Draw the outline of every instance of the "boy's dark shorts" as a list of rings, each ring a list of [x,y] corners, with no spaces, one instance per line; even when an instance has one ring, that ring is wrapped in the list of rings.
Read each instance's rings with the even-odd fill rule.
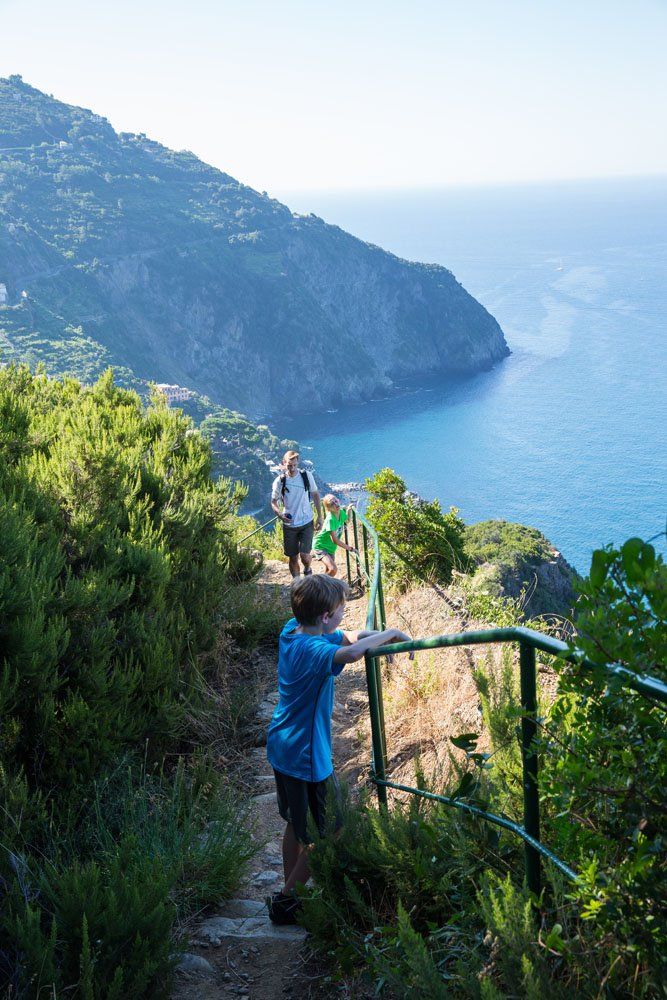
[[[317,782],[308,782],[274,770],[277,792],[278,809],[282,818],[293,826],[297,840],[301,843],[308,844],[313,841],[308,831],[308,816],[309,810],[320,835],[324,835],[327,827],[327,808],[333,808],[335,812],[334,830],[340,829],[342,822],[340,810],[341,796],[339,784],[334,772],[325,780]]]
[[[289,526],[283,523],[283,532],[284,554],[289,557],[297,556],[300,553],[307,553],[311,552],[314,533],[314,523],[312,520],[307,524],[297,527]]]

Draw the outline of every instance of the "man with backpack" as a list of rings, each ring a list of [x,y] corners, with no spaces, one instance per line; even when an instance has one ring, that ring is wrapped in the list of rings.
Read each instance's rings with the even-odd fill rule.
[[[299,455],[296,451],[286,451],[282,461],[282,471],[273,482],[271,501],[271,507],[282,522],[284,553],[289,559],[289,566],[292,577],[299,577],[301,569],[299,559],[303,565],[304,576],[311,575],[312,545],[314,530],[320,530],[322,523],[322,517],[319,494],[315,480],[310,472],[300,469],[298,465]],[[314,525],[311,503],[311,497],[317,512],[317,519]]]

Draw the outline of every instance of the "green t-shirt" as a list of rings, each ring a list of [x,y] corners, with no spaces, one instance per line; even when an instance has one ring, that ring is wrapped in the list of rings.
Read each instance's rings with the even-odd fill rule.
[[[331,538],[330,533],[333,532],[339,538],[343,526],[347,520],[347,511],[341,508],[337,516],[331,511],[327,512],[322,529],[315,537],[313,545],[314,550],[324,551],[330,554],[334,554],[337,547]]]

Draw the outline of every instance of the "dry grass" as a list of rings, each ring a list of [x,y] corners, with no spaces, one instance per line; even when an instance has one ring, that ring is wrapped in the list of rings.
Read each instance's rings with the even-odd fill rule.
[[[212,756],[220,770],[225,771],[236,785],[244,786],[250,782],[247,760],[248,749],[256,744],[261,735],[262,727],[256,717],[257,705],[274,685],[276,666],[275,648],[270,643],[251,651],[241,649],[225,630],[220,632],[214,649],[200,660],[200,668],[191,685],[190,705],[186,713],[186,727],[185,740],[193,749],[204,748]]]
[[[396,657],[384,669],[385,718],[390,772],[396,781],[413,783],[416,764],[432,786],[443,787],[451,776],[453,760],[462,760],[464,755],[451,744],[450,737],[466,732],[481,732],[480,749],[488,749],[488,735],[483,732],[480,698],[473,677],[473,671],[483,665],[494,672],[500,670],[500,650],[489,647],[459,647],[424,651],[416,654],[412,662],[405,656]],[[389,598],[386,618],[417,638],[464,631],[475,627],[463,610],[454,609],[437,588],[425,586]]]

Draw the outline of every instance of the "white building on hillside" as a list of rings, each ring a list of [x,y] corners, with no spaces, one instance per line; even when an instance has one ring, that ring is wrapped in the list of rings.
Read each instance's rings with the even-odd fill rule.
[[[6,285],[4,283],[0,283],[0,305],[3,305],[7,303],[8,296],[7,291]]]
[[[172,405],[173,403],[187,401],[191,395],[190,389],[176,385],[159,383],[155,386],[165,397],[169,405]]]

